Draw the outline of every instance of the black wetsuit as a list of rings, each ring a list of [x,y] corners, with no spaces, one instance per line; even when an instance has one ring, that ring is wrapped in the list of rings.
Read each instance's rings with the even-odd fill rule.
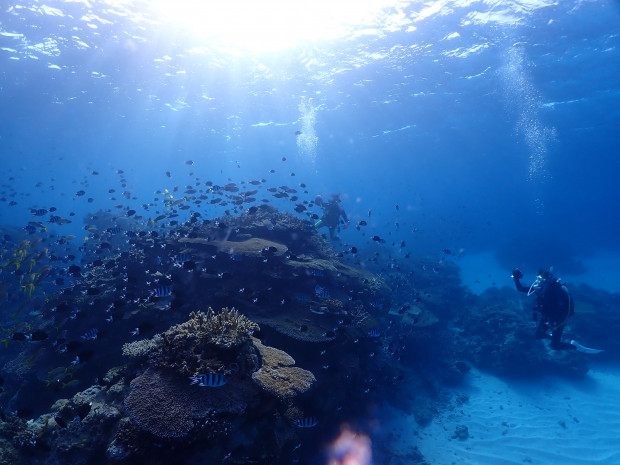
[[[568,320],[574,313],[574,305],[569,293],[565,286],[553,278],[549,278],[548,282],[539,287],[533,287],[531,292],[536,294],[536,306],[535,311],[540,312],[541,316],[535,335],[537,339],[547,338],[551,340],[551,348],[555,350],[568,350],[577,349],[574,345],[561,341],[562,333]],[[514,279],[517,290],[521,292],[529,292],[530,288],[522,286],[518,278]],[[547,333],[551,329],[551,336]]]
[[[330,237],[333,239],[335,236],[336,231],[339,226],[341,216],[345,223],[349,220],[340,202],[335,200],[330,200],[328,203],[323,205],[324,211],[322,217],[322,224],[326,225],[329,229],[330,233]]]

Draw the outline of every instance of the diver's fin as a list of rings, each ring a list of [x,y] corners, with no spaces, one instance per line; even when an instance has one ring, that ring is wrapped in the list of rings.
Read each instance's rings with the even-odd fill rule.
[[[586,347],[576,342],[575,340],[571,340],[570,343],[571,345],[575,346],[578,351],[584,353],[593,354],[603,352],[604,350],[597,349],[591,348]]]

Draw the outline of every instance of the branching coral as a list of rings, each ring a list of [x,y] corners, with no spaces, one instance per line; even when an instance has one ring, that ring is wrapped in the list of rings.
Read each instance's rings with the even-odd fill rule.
[[[237,363],[236,358],[241,351],[241,346],[249,343],[252,333],[259,329],[258,325],[234,309],[223,308],[218,314],[209,308],[208,312],[192,312],[188,321],[171,327],[167,331],[148,340],[138,341],[123,345],[123,354],[129,356],[148,356],[152,365],[174,369],[183,375],[193,375],[198,373],[219,372],[227,372],[229,364]]]

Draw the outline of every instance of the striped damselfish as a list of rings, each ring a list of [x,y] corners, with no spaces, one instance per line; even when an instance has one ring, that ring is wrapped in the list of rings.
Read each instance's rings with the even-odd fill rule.
[[[167,297],[171,295],[172,293],[172,286],[162,285],[156,288],[153,292],[155,297]]]
[[[328,290],[325,288],[317,284],[315,287],[315,295],[320,298],[330,298],[330,294]]]
[[[83,341],[96,340],[98,336],[98,329],[96,328],[92,328],[92,329],[86,332],[81,338]]]
[[[196,384],[202,387],[219,387],[224,385],[228,382],[225,376],[221,374],[210,373],[208,374],[198,374],[194,376],[189,377],[190,381],[190,385]]]
[[[306,418],[296,419],[294,423],[297,427],[302,428],[308,428],[316,426],[318,424],[318,420],[316,418],[312,417],[304,417]]]

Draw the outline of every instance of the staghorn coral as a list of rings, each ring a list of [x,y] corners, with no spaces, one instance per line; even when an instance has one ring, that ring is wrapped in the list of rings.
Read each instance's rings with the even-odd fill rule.
[[[228,372],[231,365],[239,363],[239,354],[249,354],[251,350],[250,338],[252,333],[259,329],[258,325],[234,309],[223,308],[218,314],[209,308],[208,313],[200,312],[192,312],[188,321],[171,327],[166,332],[156,335],[152,339],[133,342],[123,345],[123,354],[132,357],[148,356],[150,365],[165,368],[171,368],[184,375],[193,375],[197,373],[220,372]]]
[[[316,380],[313,374],[309,371],[294,366],[295,360],[285,352],[275,348],[263,345],[258,339],[253,338],[253,343],[260,353],[262,360],[262,365],[260,370],[252,374],[252,379],[262,388],[271,394],[281,398],[290,398],[307,391]]]
[[[150,355],[157,350],[162,343],[162,338],[160,334],[156,334],[153,338],[140,340],[128,343],[125,343],[122,347],[122,354],[127,357],[136,358]]]

